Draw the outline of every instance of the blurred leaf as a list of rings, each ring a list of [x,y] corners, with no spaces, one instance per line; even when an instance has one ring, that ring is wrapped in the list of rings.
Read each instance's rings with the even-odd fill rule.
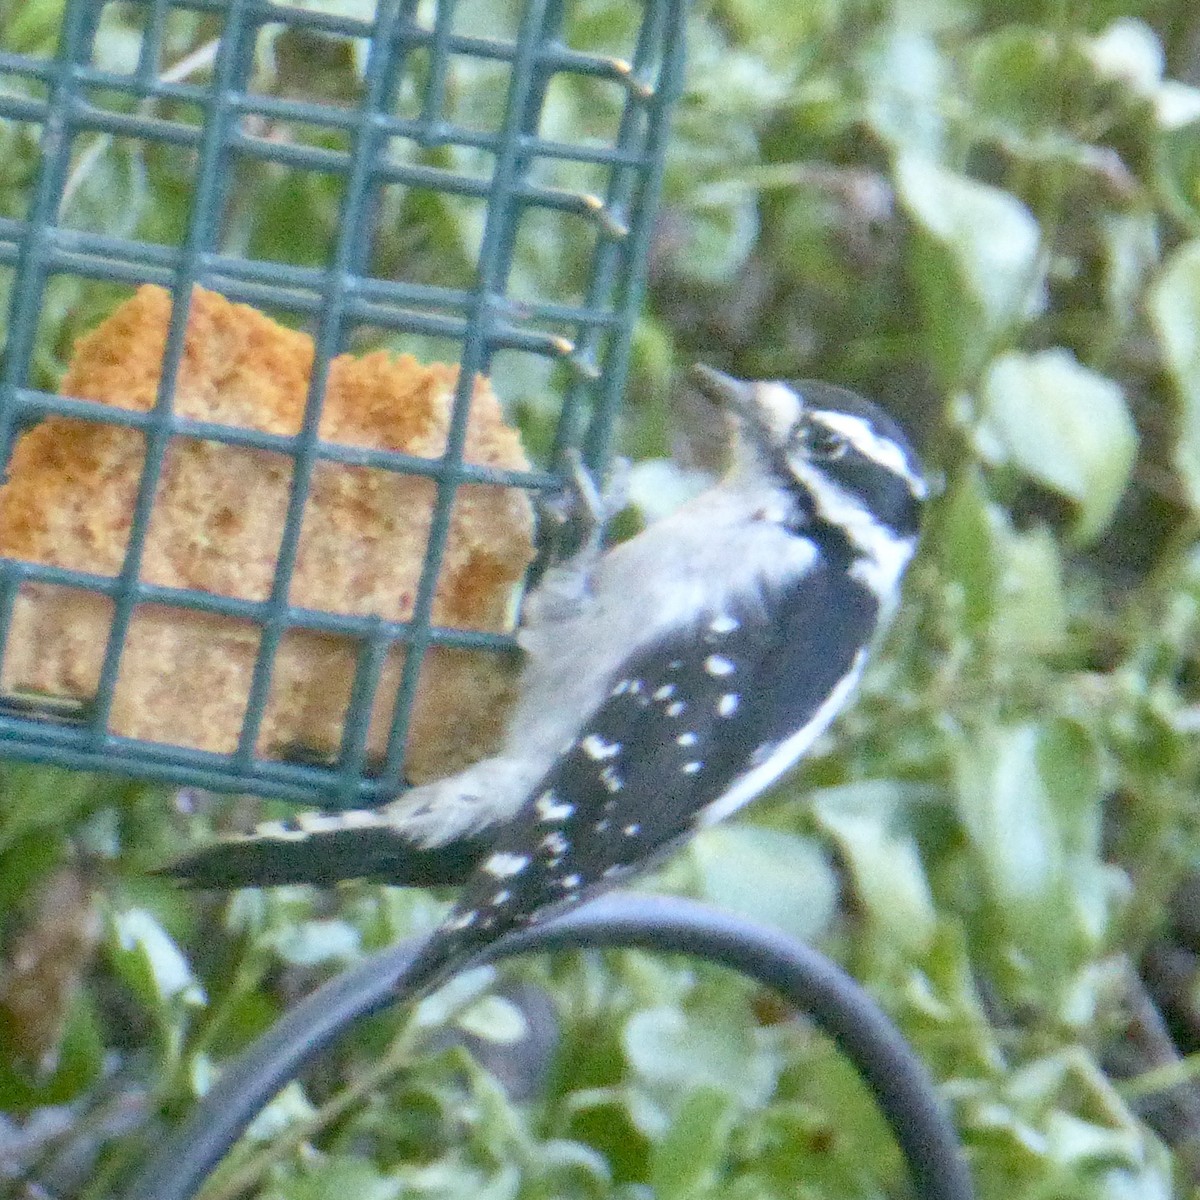
[[[986,349],[1042,310],[1046,302],[1045,274],[1038,223],[1025,205],[1009,193],[952,172],[916,155],[902,154],[895,166],[897,192],[904,206],[924,234],[914,245],[913,267],[931,342],[949,384],[967,382],[986,360]]]
[[[756,163],[760,157],[755,132],[746,121],[726,120],[715,126],[706,107],[686,100],[674,121],[674,135],[669,144],[663,186],[667,207],[659,234],[657,252],[674,275],[704,284],[728,283],[744,264],[759,232],[758,196],[753,188],[727,188],[717,201],[701,205],[695,203],[700,184],[708,180],[737,184],[744,169]]]
[[[690,1015],[672,1007],[642,1010],[627,1021],[623,1036],[624,1050],[632,1068],[639,1074],[655,1094],[678,1104],[689,1091],[702,1087],[717,1089],[747,1106],[764,1102],[774,1084],[774,1067],[769,1058],[756,1046],[751,1029],[716,1021],[712,1014]]]
[[[46,56],[52,55],[60,37],[64,5],[64,0],[23,0],[19,3],[13,0],[11,13],[4,13],[5,19],[0,21],[0,42],[5,48],[16,52]]]
[[[1085,734],[1065,722],[1043,730],[1032,724],[1008,725],[979,731],[960,747],[955,765],[960,819],[982,872],[988,901],[978,918],[998,931],[989,950],[1014,987],[1034,989],[1026,998],[1058,1008],[1067,994],[1062,988],[1088,955],[1098,949],[1109,923],[1113,879],[1091,855],[1097,846],[1100,796],[1094,755]]]
[[[1011,460],[1030,477],[1074,501],[1081,512],[1074,532],[1081,541],[1090,540],[1107,526],[1128,482],[1137,450],[1137,434],[1121,388],[1115,382],[1080,365],[1068,352],[1056,349],[1033,355],[1006,353],[993,361],[981,386],[984,420]]]
[[[97,777],[85,773],[39,767],[6,765],[2,776],[3,802],[0,806],[0,850],[27,833],[38,830],[53,830],[60,833],[78,821],[82,816],[107,798],[106,787],[111,788],[112,780],[97,784]]]
[[[944,115],[950,88],[945,61],[931,37],[915,30],[896,27],[868,46],[861,59],[867,120],[878,135],[895,151],[933,162],[943,158],[947,133]]]
[[[632,46],[635,41],[638,28],[638,12],[619,0],[591,0],[586,4],[570,6],[567,12],[570,45],[606,46],[615,48]],[[515,31],[518,17],[525,11],[520,5],[499,5],[493,0],[483,0],[482,8],[491,9],[508,9],[508,27]]]
[[[206,1002],[204,992],[194,975],[185,956],[151,913],[144,909],[132,908],[111,913],[110,919],[115,938],[112,948],[113,961],[119,975],[141,1001],[161,1018],[169,1018],[179,1005],[202,1006]]]
[[[128,76],[137,70],[141,40],[136,30],[119,24],[114,20],[102,21],[95,40],[93,63],[100,70]]]
[[[1058,39],[1044,30],[1028,26],[1010,25],[974,42],[970,59],[970,79],[974,103],[980,118],[989,126],[993,123],[1026,136],[1042,134],[1057,127],[1062,115],[1061,90],[1053,84],[1059,76],[1062,53]]]
[[[268,1142],[277,1137],[293,1125],[311,1121],[317,1112],[298,1081],[293,1080],[277,1093],[256,1115],[243,1134],[251,1142]]]
[[[937,33],[951,33],[962,28],[965,22],[971,18],[972,9],[969,0],[896,0],[893,13],[888,15],[900,26]]]
[[[589,1146],[563,1139],[554,1139],[538,1144],[538,1179],[536,1185],[546,1197],[561,1197],[565,1200],[600,1198],[611,1194],[612,1174],[605,1158]]]
[[[652,1142],[634,1121],[628,1096],[622,1088],[580,1088],[571,1093],[567,1100],[569,1119],[567,1130],[572,1137],[595,1148],[604,1155],[613,1178],[619,1181],[646,1178]]]
[[[792,57],[811,49],[813,42],[837,15],[840,0],[815,0],[803,5],[780,6],[776,0],[725,0],[721,7],[728,20],[736,26],[745,38],[751,41],[755,50],[767,54],[780,51]],[[763,37],[764,31],[769,32],[769,37]]]
[[[691,209],[686,213],[685,223],[676,228],[673,240],[671,262],[677,273],[698,283],[713,285],[730,281],[745,262],[758,232],[758,219],[755,202],[751,195],[744,195],[738,199]]]
[[[1052,818],[1049,799],[1037,762],[1038,731],[1033,725],[984,731],[961,750],[957,766],[961,821],[981,858],[999,907],[1020,919],[1047,911],[1056,899],[1056,881],[1061,869],[1061,845]]]
[[[459,973],[453,977],[443,986],[421,1000],[417,1007],[413,1025],[422,1028],[436,1028],[445,1024],[479,997],[495,980],[495,968],[488,965],[481,965]]]
[[[1177,80],[1164,80],[1156,90],[1154,98],[1155,102],[1155,114],[1163,131],[1167,133],[1179,130],[1200,120],[1200,88],[1183,83]]]
[[[290,926],[280,926],[264,941],[264,945],[270,945],[284,962],[304,966],[312,966],[324,963],[349,963],[361,952],[360,932],[347,922],[338,920],[309,920]]]
[[[1099,859],[1101,854],[1102,810],[1103,797],[1101,764],[1094,739],[1077,723],[1063,718],[1045,722],[1039,731],[1036,753],[1039,776],[1045,781],[1048,798],[1052,805],[1064,849],[1066,853]]]
[[[77,871],[63,867],[43,879],[31,904],[27,904],[0,981],[0,1017],[8,1027],[11,1056],[34,1074],[44,1075],[53,1070],[66,1015],[74,1005],[100,935],[100,923],[89,887]]]
[[[1193,233],[1200,229],[1200,119],[1192,119],[1163,130],[1156,144],[1156,182],[1173,216],[1189,225]]]
[[[530,1032],[528,1023],[521,1008],[503,996],[486,996],[472,1004],[455,1018],[455,1024],[464,1031],[488,1042],[511,1045],[528,1036]]]
[[[1164,1145],[1151,1143],[1146,1148],[1145,1159],[1132,1168],[1127,1165],[1114,1166],[1102,1171],[1094,1186],[1096,1200],[1170,1200],[1174,1193],[1170,1181],[1171,1169],[1169,1152]]]
[[[905,1164],[874,1097],[840,1049],[825,1038],[806,1038],[778,1089],[785,1098],[753,1113],[735,1136],[736,1152],[750,1159],[772,1187],[772,1196],[800,1196],[861,1197],[905,1194]]]
[[[272,1189],[272,1196],[284,1200],[346,1200],[347,1196],[359,1200],[393,1200],[407,1190],[403,1179],[393,1174],[384,1174],[367,1159],[344,1154],[319,1160],[304,1168],[302,1173],[289,1175],[276,1183]]]
[[[1004,1069],[1005,1057],[1000,1036],[990,1025],[966,927],[956,918],[941,918],[929,950],[917,971],[910,973],[896,991],[895,1003],[902,1003],[913,1018],[910,1024],[920,1052],[946,1074],[952,1074],[961,1079],[996,1075]],[[968,884],[979,889],[978,871],[973,871]],[[957,1030],[957,1036],[950,1043],[945,1036],[948,1030]]]
[[[1200,513],[1200,239],[1185,244],[1169,257],[1148,295],[1149,313],[1180,399],[1180,411],[1173,460],[1193,509]]]
[[[827,930],[834,916],[838,892],[837,880],[827,856],[813,840],[789,833],[745,824],[730,824],[705,830],[692,843],[692,854],[700,872],[705,898],[722,908],[776,928],[802,941],[813,942]]]
[[[650,1162],[649,1182],[659,1200],[689,1200],[711,1186],[725,1157],[735,1114],[732,1099],[725,1090],[701,1087],[689,1093],[680,1107],[666,1136],[654,1146]]]
[[[337,106],[352,107],[360,101],[358,49],[354,41],[330,36],[316,28],[282,26],[270,46],[276,89],[283,96],[310,102],[328,101]],[[360,12],[369,19],[369,10],[356,3]]]
[[[881,941],[901,948],[916,958],[927,952],[935,929],[935,911],[915,842],[911,837],[889,830],[889,809],[895,807],[901,789],[882,780],[823,789],[812,796],[813,813],[820,826],[834,838],[849,868],[858,900],[873,925],[879,930]]]
[[[64,212],[64,223],[72,229],[125,237],[133,235],[149,202],[148,179],[142,152],[135,143],[132,147],[125,139],[116,141],[99,134],[100,141],[87,144],[88,149],[75,164],[73,181],[77,183]]]
[[[7,1114],[25,1113],[44,1106],[62,1104],[78,1098],[99,1080],[104,1070],[107,1049],[91,997],[81,992],[75,995],[68,1009],[65,1022],[48,1076],[39,1075],[36,1069],[26,1070],[21,1067],[21,1048],[10,1040],[10,1029],[0,1020],[0,1112]]]
[[[1084,43],[1086,53],[1099,74],[1121,83],[1134,92],[1150,95],[1157,89],[1165,68],[1165,54],[1156,31],[1144,21],[1127,16],[1114,21],[1100,34]]]
[[[6,843],[0,857],[0,912],[12,913],[17,911],[21,900],[29,890],[37,886],[40,880],[54,870],[64,858],[67,849],[65,841],[51,837],[40,831],[33,831]]]
[[[1158,261],[1161,251],[1157,219],[1153,211],[1141,208],[1109,214],[1101,223],[1106,257],[1105,274],[1105,287],[1108,310],[1114,322],[1122,329],[1131,324],[1137,316],[1140,297]]]
[[[331,177],[314,173],[282,172],[264,167],[256,188],[253,209],[249,217],[250,228],[246,254],[251,257],[301,266],[324,267],[327,263],[340,200],[340,182]],[[297,222],[305,223],[302,232]]]
[[[1045,527],[1022,534],[1010,533],[1003,546],[997,606],[994,613],[991,632],[996,645],[1006,654],[1046,654],[1060,647],[1066,635],[1068,612],[1063,586],[1060,554],[1053,536]]]
[[[992,618],[998,594],[1000,569],[995,536],[982,481],[977,470],[971,469],[962,472],[949,489],[936,516],[939,526],[936,543],[945,583],[954,587],[960,595],[962,611],[968,633],[979,633]]]
[[[779,53],[787,37],[788,20],[773,16],[770,36],[750,50],[732,43],[720,28],[708,22],[694,23],[689,43],[689,69],[685,84],[686,100],[702,102],[709,111],[716,105],[728,116],[740,118],[755,125],[768,107],[790,100],[795,86],[796,54]],[[728,135],[727,130],[710,128],[706,141],[714,144]]]

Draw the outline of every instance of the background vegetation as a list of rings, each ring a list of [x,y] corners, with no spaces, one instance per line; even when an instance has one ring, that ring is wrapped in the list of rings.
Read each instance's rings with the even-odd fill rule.
[[[1183,0],[986,3],[982,0],[710,0],[693,8],[688,85],[678,116],[621,438],[647,510],[673,488],[667,399],[673,371],[698,358],[748,376],[825,376],[875,396],[903,418],[944,480],[898,623],[859,703],[794,779],[737,824],[708,833],[652,882],[707,897],[814,940],[864,980],[929,1063],[955,1112],[983,1198],[1123,1200],[1199,1194],[1200,1090],[1196,1088],[1200,722],[1200,8]],[[324,1197],[798,1197],[845,1200],[905,1194],[901,1164],[868,1098],[830,1047],[745,982],[692,963],[621,952],[510,965],[497,992],[478,976],[419,1010],[374,1020],[264,1113],[215,1196]],[[0,919],[7,961],[0,1076],[0,1171],[18,1195],[110,1196],[167,1118],[177,1117],[229,1056],[304,990],[368,950],[431,927],[441,899],[369,886],[251,893],[206,903],[148,879],[147,869],[229,816],[200,797],[10,765],[0,778]],[[101,138],[75,174],[65,220],[160,241],[177,239],[188,201],[178,161],[164,152]],[[337,192],[265,169],[249,177],[228,240],[250,254],[322,262]],[[353,45],[285,35],[259,48],[263,91],[355,96],[363,58]],[[469,222],[436,209],[397,215],[397,240],[375,253],[432,272],[469,259]],[[112,304],[99,290],[65,278],[51,288],[37,371],[52,385],[75,338]],[[0,215],[23,214],[37,167],[37,129],[0,121]],[[0,0],[0,49],[51,54],[61,0]],[[167,47],[180,76],[208,77],[214,18],[184,13]],[[520,268],[543,295],[572,288],[570,246],[526,246]],[[616,0],[572,4],[574,45],[601,44],[629,15]],[[96,51],[117,64],[136,54],[140,8],[108,7]],[[598,117],[595,96],[557,91],[551,118],[571,129]],[[495,81],[464,66],[453,82],[463,111],[486,111]],[[533,377],[514,395],[534,444],[547,418]],[[500,2],[474,5],[480,30],[510,11]],[[363,14],[368,0],[322,0],[322,8]],[[422,240],[404,242],[405,220],[422,222]]]

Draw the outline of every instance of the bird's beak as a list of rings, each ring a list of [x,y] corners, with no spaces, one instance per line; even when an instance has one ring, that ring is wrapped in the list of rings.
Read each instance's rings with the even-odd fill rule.
[[[743,416],[749,417],[757,415],[753,397],[754,385],[737,379],[702,364],[696,364],[691,368],[690,375],[691,380],[705,398],[722,408],[727,408]]]
[[[738,417],[744,425],[767,444],[781,445],[801,413],[801,400],[794,390],[781,383],[769,382],[745,382],[698,363],[691,369],[691,379],[704,397]]]

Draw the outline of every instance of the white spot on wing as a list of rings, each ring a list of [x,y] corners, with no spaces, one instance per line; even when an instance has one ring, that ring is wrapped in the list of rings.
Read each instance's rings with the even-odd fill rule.
[[[740,623],[734,618],[727,614],[719,614],[713,618],[709,625],[710,631],[717,634],[724,634],[732,632],[738,629]]]
[[[497,851],[488,858],[483,865],[483,870],[495,878],[507,878],[521,873],[529,864],[531,860],[528,855]]]
[[[607,791],[614,794],[623,788],[623,780],[612,766],[607,766],[600,773],[600,779]]]
[[[685,710],[686,706],[682,701],[674,701],[666,707],[664,711],[666,716],[671,717],[677,717]]]
[[[725,693],[719,700],[717,706],[718,715],[722,717],[730,717],[736,712],[739,702],[739,695],[735,693]]]
[[[589,734],[582,739],[580,746],[588,757],[595,761],[601,761],[615,757],[621,752],[621,743],[610,743],[597,734]]]
[[[566,802],[559,802],[553,791],[548,789],[539,796],[535,803],[535,808],[543,821],[552,822],[561,822],[569,818],[574,813],[574,805]]]
[[[693,760],[684,764],[681,768],[681,772],[685,774],[695,774],[699,772],[703,765],[700,761]]]
[[[690,731],[679,735],[676,739],[676,743],[681,746],[691,746],[697,744],[698,738],[696,734]]]
[[[704,663],[704,670],[709,674],[715,677],[721,677],[731,674],[736,670],[733,662],[723,656],[714,654],[707,657]]]
[[[805,724],[781,743],[760,748],[766,754],[761,761],[752,761],[749,767],[720,798],[711,804],[700,814],[699,823],[705,825],[714,824],[736,811],[773,783],[801,758],[846,704],[861,676],[867,660],[867,651],[864,646],[856,655],[849,669]]]
[[[675,693],[676,689],[674,684],[668,683],[658,688],[653,694],[654,700],[662,700],[669,699]]]
[[[562,877],[558,882],[561,887],[567,890],[571,890],[580,886],[582,879],[580,875],[576,873],[572,873]]]

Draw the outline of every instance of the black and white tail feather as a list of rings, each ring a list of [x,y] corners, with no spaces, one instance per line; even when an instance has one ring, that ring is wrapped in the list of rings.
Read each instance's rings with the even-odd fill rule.
[[[225,887],[368,877],[403,885],[464,884],[457,905],[407,973],[408,988],[425,988],[451,975],[491,941],[642,871],[701,827],[736,812],[793,766],[846,705],[897,602],[902,575],[915,549],[922,503],[929,492],[920,463],[897,425],[880,409],[844,389],[817,383],[743,382],[697,367],[695,381],[707,397],[733,414],[735,459],[725,479],[637,536],[601,554],[594,540],[574,561],[552,569],[526,603],[521,643],[527,654],[520,697],[502,752],[450,779],[417,788],[374,812],[305,815],[199,851],[167,869],[192,885]]]

